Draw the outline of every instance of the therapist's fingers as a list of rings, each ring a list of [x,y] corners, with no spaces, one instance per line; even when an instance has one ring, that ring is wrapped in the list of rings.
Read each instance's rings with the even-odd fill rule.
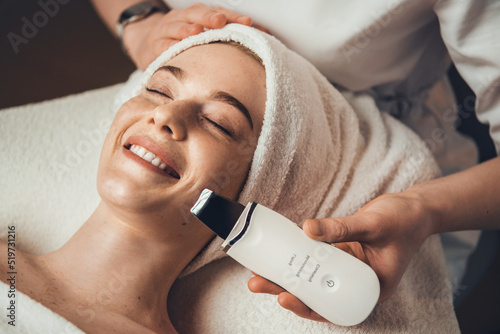
[[[154,37],[152,38],[162,39],[160,38],[168,39],[181,40],[190,36],[198,34],[204,31],[204,27],[200,24],[196,23],[189,23],[182,21],[167,21],[159,26],[159,28],[153,31]]]
[[[252,20],[250,17],[236,13],[227,9],[220,7],[209,7],[202,4],[196,4],[180,11],[174,12],[174,14],[178,13],[180,20],[187,22],[200,24],[207,28],[211,29],[220,28],[229,23],[238,23],[250,26],[252,24]]]
[[[237,23],[249,26],[252,26],[253,21],[252,20],[249,16],[243,15],[232,11],[222,7],[216,7],[215,9],[218,13],[223,14],[226,18],[226,24],[233,23]]]
[[[296,297],[285,290],[279,286],[264,278],[254,273],[255,277],[251,278],[248,283],[249,290],[255,293],[265,293],[278,296],[278,303],[286,309],[291,311],[297,315],[304,318],[316,321],[326,322],[328,321],[313,311]]]
[[[323,322],[328,322],[327,320],[312,310],[296,297],[288,292],[281,292],[278,297],[278,302],[282,307],[291,311],[300,317],[316,321]]]
[[[179,42],[179,40],[175,39],[160,39],[162,40],[157,40],[154,47],[153,48],[154,52],[154,56],[152,58],[149,62],[150,63],[151,62],[163,52],[171,47],[175,44]]]
[[[285,292],[285,290],[279,286],[264,278],[260,276],[256,275],[255,277],[251,278],[248,282],[248,286],[249,290],[255,293],[265,293],[274,295],[278,295],[283,292]]]
[[[197,4],[190,7],[182,13],[181,20],[191,23],[196,23],[211,29],[220,28],[227,24],[236,23],[248,26],[252,26],[262,31],[270,34],[269,30],[262,26],[254,23],[251,17],[237,13],[222,7],[208,7],[201,4]]]
[[[308,219],[304,222],[303,227],[304,232],[310,237],[316,240],[332,243],[358,241],[366,241],[371,231],[368,224],[366,223],[362,214],[359,214],[355,216],[336,218]]]
[[[143,70],[157,57],[164,51],[179,41],[190,36],[198,34],[202,32],[206,29],[212,29],[221,28],[230,23],[237,23],[249,26],[252,26],[252,19],[248,16],[239,14],[227,9],[219,7],[209,7],[202,4],[196,4],[187,8],[179,10],[172,10],[165,14],[160,13],[156,13],[148,17],[133,24],[127,25],[123,30],[122,38],[124,46],[131,58],[138,68]]]

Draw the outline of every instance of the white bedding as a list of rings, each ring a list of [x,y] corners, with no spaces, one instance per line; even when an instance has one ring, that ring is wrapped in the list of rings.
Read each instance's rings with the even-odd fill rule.
[[[16,225],[16,245],[18,249],[29,253],[40,254],[57,249],[75,232],[95,208],[99,200],[95,187],[97,163],[104,134],[113,117],[111,100],[121,86],[117,85],[46,102],[7,109],[0,112],[0,150],[2,154],[0,169],[0,237],[6,241],[7,226]],[[367,321],[358,326],[347,328],[304,320],[279,307],[274,296],[253,294],[245,287],[251,272],[227,258],[212,263],[176,283],[171,293],[169,304],[174,325],[182,333],[395,333],[458,333],[459,329],[452,306],[450,285],[446,279],[440,245],[434,236],[426,242],[410,266],[395,296],[389,301],[379,306]],[[18,292],[18,314],[14,333],[74,333],[78,330],[64,319]],[[14,328],[7,324],[8,318],[1,314],[0,332],[11,332]],[[0,304],[2,308],[8,304],[6,285],[1,285]]]

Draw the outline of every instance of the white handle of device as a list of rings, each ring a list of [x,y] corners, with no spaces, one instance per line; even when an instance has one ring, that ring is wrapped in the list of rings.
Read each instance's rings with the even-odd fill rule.
[[[333,323],[344,326],[353,326],[365,320],[373,310],[379,298],[380,286],[376,274],[368,265],[351,255],[328,244],[311,239],[295,224],[277,212],[255,203],[249,203],[223,244],[228,254],[244,266],[284,288],[297,297],[314,311]]]

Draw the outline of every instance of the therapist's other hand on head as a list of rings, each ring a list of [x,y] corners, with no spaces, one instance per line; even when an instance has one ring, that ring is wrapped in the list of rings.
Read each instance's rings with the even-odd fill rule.
[[[379,302],[389,299],[396,289],[412,257],[427,237],[433,233],[432,225],[436,218],[433,212],[425,208],[424,202],[417,194],[409,192],[382,195],[367,204],[352,216],[337,218],[309,219],[304,222],[303,229],[308,236],[314,239],[330,243],[367,263],[376,273],[380,281],[381,291]],[[249,289],[254,292],[278,295],[278,301],[281,306],[292,311],[300,317],[318,321],[327,321],[313,311],[294,296],[278,286],[257,275],[248,282]]]
[[[139,69],[143,70],[155,59],[163,52],[179,41],[190,36],[198,34],[202,32],[206,29],[212,29],[221,28],[230,23],[237,23],[249,26],[252,26],[252,18],[242,15],[220,7],[209,7],[202,4],[196,4],[182,10],[171,10],[166,14],[160,13],[156,13],[150,16],[145,19],[126,26],[123,31],[123,43],[132,60]]]

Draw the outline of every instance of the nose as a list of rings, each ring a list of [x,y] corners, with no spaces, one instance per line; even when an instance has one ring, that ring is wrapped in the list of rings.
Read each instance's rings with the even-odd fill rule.
[[[158,106],[153,111],[153,115],[151,120],[156,130],[168,135],[173,139],[179,141],[185,140],[187,138],[189,125],[193,120],[193,112],[192,107],[187,103],[179,101],[172,101],[170,103]]]

